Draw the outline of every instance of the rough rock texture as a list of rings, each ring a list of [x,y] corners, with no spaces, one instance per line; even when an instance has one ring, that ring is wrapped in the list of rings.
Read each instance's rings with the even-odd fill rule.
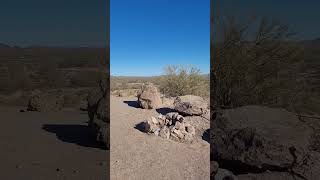
[[[225,169],[219,168],[218,169],[214,177],[214,180],[237,180],[237,178],[232,172]]]
[[[265,177],[271,179],[276,179],[275,176],[280,177],[285,176],[288,172],[292,176],[299,178],[310,179],[318,179],[320,172],[320,154],[309,150],[310,144],[309,140],[313,130],[297,118],[295,114],[285,111],[287,110],[255,106],[248,106],[229,110],[224,110],[220,118],[217,118],[214,122],[212,133],[212,150],[213,156],[218,163],[220,167],[230,170],[235,174],[260,174],[253,176],[260,177],[256,179],[262,179]],[[270,174],[261,174],[267,171],[273,172]]]
[[[144,131],[150,134],[155,134],[153,135],[159,136],[166,139],[171,139],[179,142],[192,143],[195,135],[195,128],[188,123],[184,122],[184,117],[175,112],[170,113],[166,114],[166,116],[160,114],[157,118],[153,117],[152,117],[144,122]]]
[[[138,97],[138,102],[140,106],[144,109],[153,109],[161,106],[162,102],[160,96],[160,94],[157,89],[153,84],[149,83],[142,88],[141,92],[139,92]]]
[[[27,106],[27,110],[29,111],[48,112],[53,111],[53,112],[62,110],[64,102],[64,97],[62,93],[63,92],[58,90],[56,91],[44,92],[38,91],[34,91],[32,94]]]
[[[174,101],[174,109],[180,113],[186,115],[200,115],[205,114],[208,108],[207,102],[201,97],[192,95],[184,95],[186,96],[181,96],[177,97]]]
[[[88,105],[87,107],[89,119],[90,119],[88,125],[90,129],[92,134],[98,142],[102,143],[104,145],[109,149],[109,126],[110,120],[107,113],[108,107],[107,108],[108,99],[106,96],[106,82],[104,81],[100,81],[100,87],[98,88],[93,89],[89,94],[87,99]]]

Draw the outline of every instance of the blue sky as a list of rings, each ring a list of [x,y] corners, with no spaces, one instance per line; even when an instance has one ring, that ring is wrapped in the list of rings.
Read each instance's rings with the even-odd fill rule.
[[[163,68],[167,65],[171,64],[176,65],[180,64],[185,65],[193,65],[197,67],[204,73],[209,73],[210,65],[210,0],[153,0],[110,0],[110,45],[111,75],[134,76],[144,76],[159,75],[163,73]]]

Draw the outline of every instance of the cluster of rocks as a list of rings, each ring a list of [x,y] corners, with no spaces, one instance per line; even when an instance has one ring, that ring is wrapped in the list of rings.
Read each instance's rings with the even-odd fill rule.
[[[166,106],[167,109],[170,109],[175,112],[170,112],[165,115],[160,114],[156,119],[156,117],[152,117],[144,122],[144,131],[147,133],[156,135],[166,139],[171,139],[179,142],[192,143],[196,133],[195,128],[188,122],[186,122],[184,116],[198,116],[202,115],[207,112],[208,107],[206,102],[200,97],[191,95],[181,96],[174,98],[166,98],[161,96],[156,87],[151,83],[147,83],[149,84],[144,85],[138,95],[138,103],[142,109],[154,109]]]
[[[46,91],[47,92],[40,91],[36,90],[38,91],[33,91],[27,105],[27,111],[50,112],[49,111],[57,112],[55,111],[61,111],[63,107],[64,103],[64,98],[62,90]]]
[[[108,108],[107,106],[109,99],[107,95],[107,86],[106,81],[105,79],[100,81],[99,86],[99,87],[92,90],[89,94],[87,100],[88,103],[87,108],[89,118],[89,122],[88,125],[90,129],[91,134],[96,140],[98,142],[102,144],[108,149],[109,149],[110,145],[109,141],[110,123],[110,119],[108,113],[109,106]]]
[[[156,118],[152,117],[144,122],[144,129],[146,133],[153,134],[160,137],[167,139],[171,139],[180,142],[184,142],[189,143],[193,142],[193,139],[195,135],[195,128],[189,123],[185,122],[184,117],[175,112],[172,112],[165,115],[165,116],[161,114]]]
[[[217,114],[217,118],[213,121],[213,125],[210,133],[211,139],[211,154],[214,161],[211,162],[211,174],[214,179],[219,180],[224,178],[233,179],[290,179],[303,179],[314,180],[319,179],[320,173],[320,153],[312,150],[310,140],[313,133],[313,129],[301,120],[294,114],[283,109],[272,108],[256,106],[246,106],[234,109],[224,110]]]

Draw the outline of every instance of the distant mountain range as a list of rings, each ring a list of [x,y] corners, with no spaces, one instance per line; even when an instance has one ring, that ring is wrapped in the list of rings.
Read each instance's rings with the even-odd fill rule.
[[[11,46],[7,44],[3,43],[0,43],[0,48],[24,48],[31,49],[29,48],[45,49],[49,48],[54,49],[65,49],[63,48],[70,49],[87,48],[94,48],[92,49],[99,48],[97,49],[101,48],[105,48],[107,47],[99,46],[48,46],[40,45],[24,46],[25,47],[19,46]]]

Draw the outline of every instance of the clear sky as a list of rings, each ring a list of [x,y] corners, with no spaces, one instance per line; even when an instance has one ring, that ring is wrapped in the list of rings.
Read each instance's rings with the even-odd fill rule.
[[[305,0],[307,1],[299,0],[213,0],[214,13],[215,17],[223,16],[228,15],[232,15],[236,16],[240,20],[253,15],[261,16],[265,16],[270,18],[274,18],[284,24],[288,25],[291,29],[293,31],[297,33],[297,38],[299,39],[310,40],[315,39],[320,37],[320,24],[318,23],[320,18],[320,13],[319,9],[320,5],[320,0]]]
[[[163,69],[166,65],[171,64],[176,65],[180,64],[185,65],[193,65],[197,67],[204,73],[209,73],[210,65],[210,0],[114,0],[110,0],[110,43],[111,75],[134,76],[144,76],[159,75],[163,73]]]
[[[107,41],[107,20],[109,19],[107,16],[107,0],[1,0],[0,7],[0,43],[23,46],[37,45],[62,46],[105,46]]]

